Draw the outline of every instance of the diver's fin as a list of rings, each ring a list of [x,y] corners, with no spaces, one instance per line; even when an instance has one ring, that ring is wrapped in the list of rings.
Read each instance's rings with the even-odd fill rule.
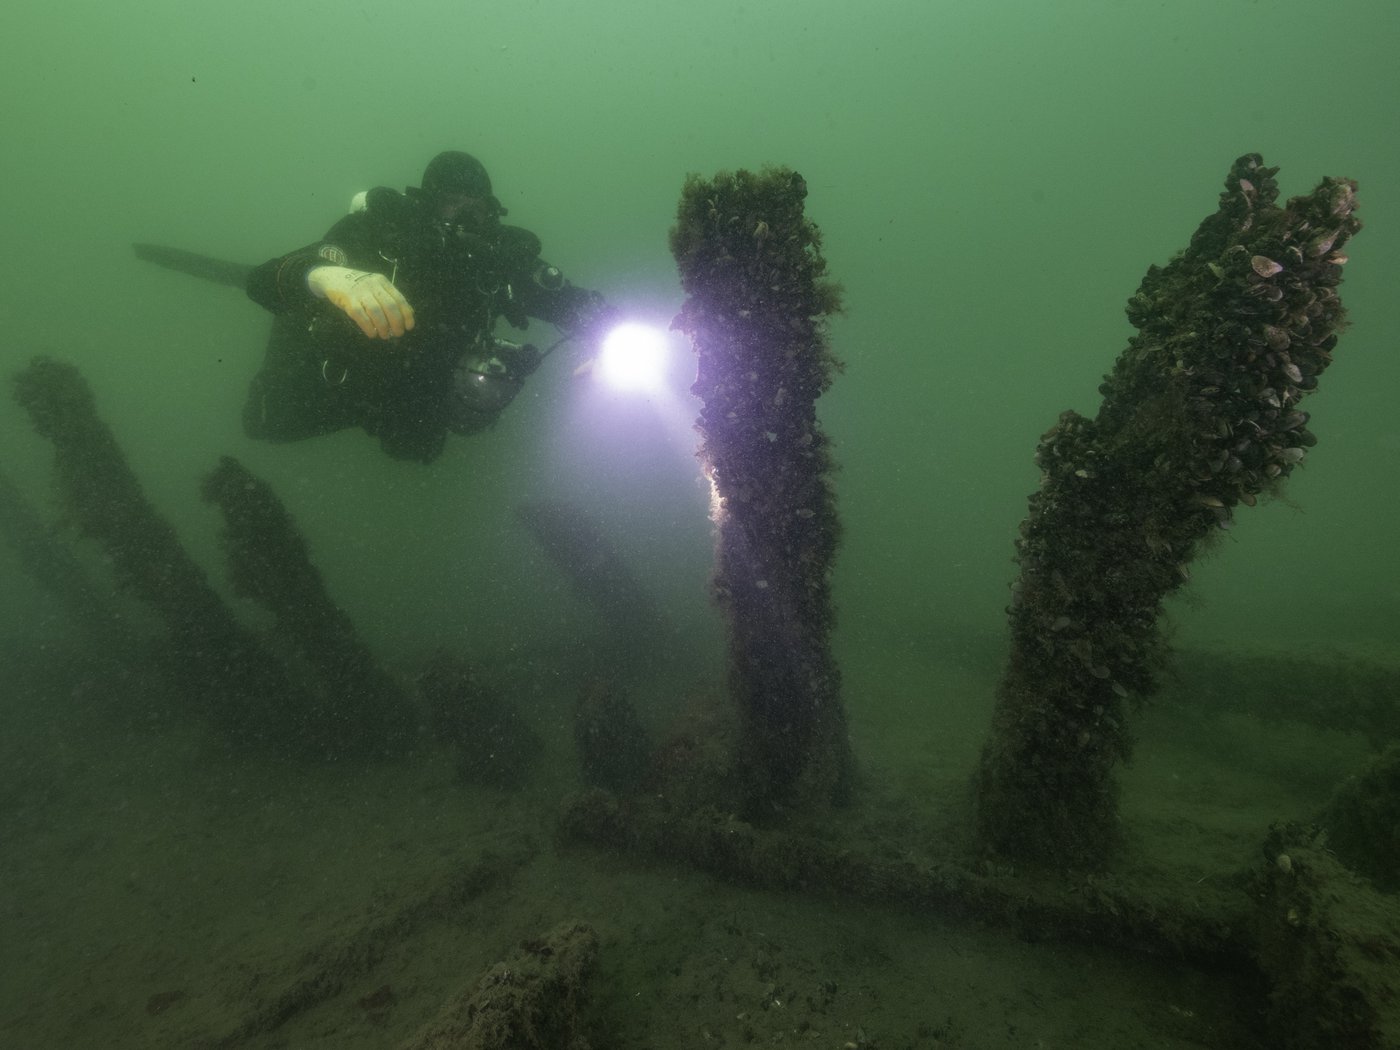
[[[231,262],[179,249],[154,244],[137,243],[132,246],[137,257],[165,268],[200,278],[215,283],[243,289],[254,266]]]

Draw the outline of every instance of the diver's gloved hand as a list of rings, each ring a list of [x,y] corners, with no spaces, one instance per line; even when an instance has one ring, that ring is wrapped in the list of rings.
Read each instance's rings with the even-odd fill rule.
[[[579,312],[570,333],[592,350],[596,351],[608,333],[623,320],[624,314],[620,308],[610,305],[597,293],[592,293],[589,300]]]
[[[414,310],[399,291],[381,274],[330,265],[314,267],[307,275],[307,287],[316,296],[327,300],[347,314],[369,338],[388,338],[400,336],[414,327]]]

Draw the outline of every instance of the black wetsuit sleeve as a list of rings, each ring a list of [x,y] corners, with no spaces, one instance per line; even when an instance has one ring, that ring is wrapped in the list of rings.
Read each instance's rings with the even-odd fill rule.
[[[586,335],[599,326],[601,317],[608,310],[601,294],[575,286],[557,269],[540,256],[541,242],[534,233],[519,227],[506,226],[501,228],[497,241],[497,248],[509,286],[508,302],[503,304],[502,312],[511,323],[521,327],[524,318],[535,318],[552,324],[571,335]]]
[[[327,264],[327,260],[318,254],[322,242],[317,243],[270,260],[254,268],[247,278],[246,291],[252,300],[273,313],[279,314],[308,306],[314,299],[306,284],[307,273],[316,266]]]
[[[367,259],[376,258],[371,246],[369,225],[363,213],[354,213],[343,218],[319,241],[268,261],[254,268],[247,278],[246,291],[252,300],[273,313],[279,314],[309,307],[318,301],[308,288],[306,278],[311,269],[325,265],[338,265],[369,269]]]
[[[541,261],[536,273],[530,275],[518,288],[521,303],[527,315],[550,323],[572,335],[585,334],[597,326],[601,317],[608,311],[604,298],[600,293],[576,286],[560,276],[556,277],[558,271]]]

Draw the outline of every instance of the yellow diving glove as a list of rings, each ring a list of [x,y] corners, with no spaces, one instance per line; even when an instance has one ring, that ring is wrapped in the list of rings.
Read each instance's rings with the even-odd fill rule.
[[[414,327],[414,311],[395,286],[382,274],[329,265],[312,268],[306,276],[308,288],[316,297],[325,299],[347,314],[369,338],[388,338],[401,336]]]

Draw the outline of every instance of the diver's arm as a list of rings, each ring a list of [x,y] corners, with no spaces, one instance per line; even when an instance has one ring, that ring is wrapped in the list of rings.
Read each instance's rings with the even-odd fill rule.
[[[312,269],[328,265],[329,259],[321,253],[327,242],[320,242],[270,260],[254,268],[249,275],[245,286],[248,296],[256,303],[275,314],[279,314],[310,307],[316,298],[307,284],[307,276]]]
[[[347,315],[367,338],[395,338],[414,328],[414,310],[388,277],[374,270],[350,265],[357,259],[375,258],[372,225],[362,209],[342,218],[321,241],[264,263],[249,274],[246,288],[250,298],[275,314],[311,308],[318,299],[327,301]]]
[[[363,213],[353,213],[340,219],[321,240],[266,262],[254,268],[248,277],[245,287],[250,299],[274,314],[309,308],[320,298],[307,283],[308,274],[315,268],[330,265],[370,269],[365,261],[378,258],[373,249],[371,231]]]
[[[415,323],[413,308],[386,276],[377,272],[339,265],[328,260],[344,258],[344,254],[332,246],[320,244],[282,256],[255,268],[249,275],[246,288],[250,298],[275,314],[308,309],[318,300],[325,300],[346,314],[368,338],[395,338],[412,329]]]
[[[590,336],[606,324],[615,312],[606,302],[601,293],[576,286],[567,280],[558,269],[537,257],[534,265],[511,286],[525,313],[530,317],[549,322],[570,335]]]
[[[497,237],[497,247],[507,275],[510,302],[502,304],[506,319],[520,327],[528,317],[551,323],[570,335],[590,336],[604,325],[604,318],[613,314],[600,293],[577,287],[567,280],[561,271],[541,257],[541,242],[535,234],[520,227],[502,226]]]

